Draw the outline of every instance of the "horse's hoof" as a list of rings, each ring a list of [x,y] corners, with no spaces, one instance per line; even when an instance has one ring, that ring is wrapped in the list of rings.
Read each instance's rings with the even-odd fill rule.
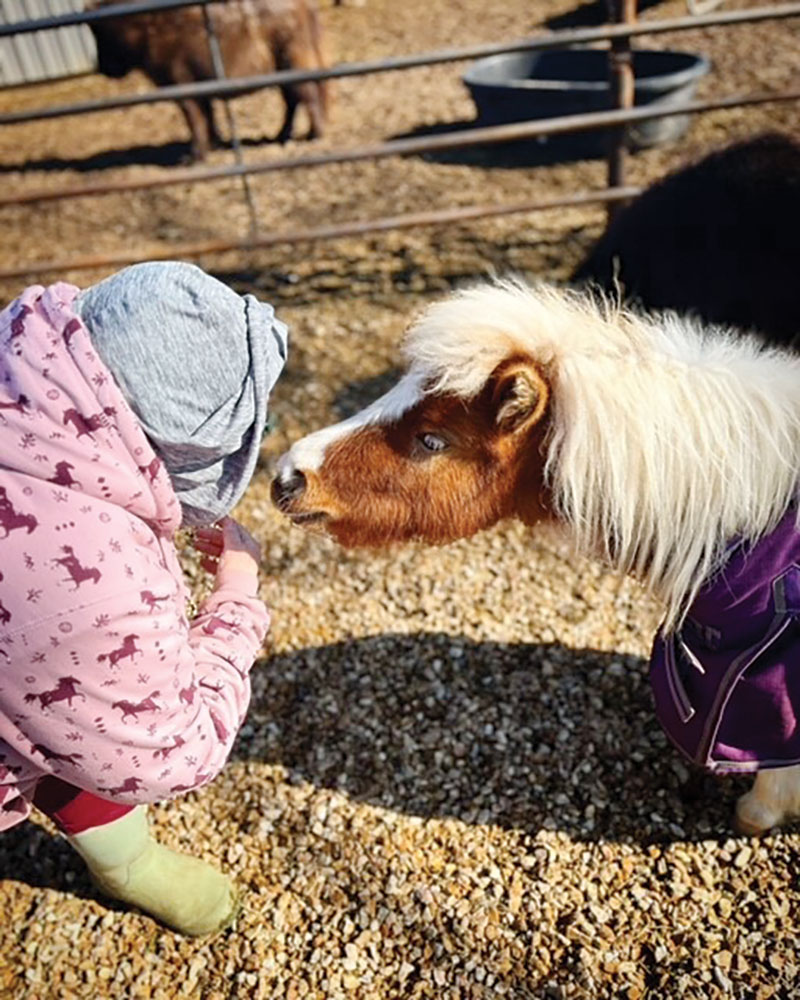
[[[762,836],[770,830],[771,826],[762,826],[748,819],[741,816],[737,813],[735,813],[732,821],[732,825],[735,833],[740,836],[757,837]]]
[[[735,832],[740,835],[753,837],[762,836],[781,823],[783,817],[768,809],[757,801],[748,800],[748,795],[744,795],[737,803],[732,823]]]

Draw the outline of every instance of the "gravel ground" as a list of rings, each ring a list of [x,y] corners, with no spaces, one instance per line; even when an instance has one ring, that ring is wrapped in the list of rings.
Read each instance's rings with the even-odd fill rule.
[[[269,296],[293,329],[292,358],[274,396],[275,429],[239,515],[265,546],[263,594],[275,611],[271,647],[253,670],[253,706],[227,769],[210,787],[152,810],[159,839],[226,866],[243,886],[246,906],[235,928],[211,941],[189,941],[97,897],[77,859],[40,816],[2,836],[0,855],[0,997],[21,998],[171,997],[402,1000],[406,998],[759,998],[800,996],[796,942],[798,835],[788,830],[755,842],[731,836],[728,818],[744,781],[711,779],[689,770],[666,742],[653,717],[645,661],[660,609],[634,585],[574,559],[559,538],[508,524],[443,549],[411,547],[387,553],[343,552],[325,538],[289,528],[268,503],[269,470],[276,456],[298,435],[357,409],[390,382],[406,320],[434,294],[492,268],[564,278],[602,224],[598,210],[573,210],[207,261],[236,286]],[[417,159],[308,171],[257,182],[264,225],[276,228],[474,201],[515,200],[604,183],[602,163],[513,168],[485,153],[439,161]],[[231,184],[5,211],[0,264],[244,231],[240,188]],[[74,128],[61,121],[8,129],[0,137],[0,166],[10,189],[164,170],[181,155],[182,124],[176,109],[166,106],[87,118]],[[324,11],[337,58],[348,59],[521,35],[543,18],[570,10],[567,0],[502,4],[369,0],[366,6]],[[321,147],[374,140],[472,116],[453,66],[339,85],[334,125]],[[781,88],[796,82],[798,36],[784,24],[657,40],[711,53],[716,69],[701,93]],[[683,143],[632,157],[629,176],[638,183],[720,142],[770,126],[798,130],[797,107],[709,115],[696,123]],[[115,84],[94,77],[0,93],[0,107],[43,104],[147,85],[137,79]],[[279,105],[260,95],[235,102],[243,133],[251,140],[277,127]],[[207,584],[188,553],[185,565],[198,595]],[[247,145],[248,157],[282,156],[270,145]],[[646,15],[684,13],[676,0]],[[123,166],[118,147],[139,162]]]

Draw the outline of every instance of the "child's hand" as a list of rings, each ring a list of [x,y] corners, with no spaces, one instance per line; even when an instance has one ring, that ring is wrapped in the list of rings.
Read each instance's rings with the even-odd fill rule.
[[[262,552],[258,543],[234,518],[225,517],[218,524],[208,528],[200,528],[195,531],[194,547],[202,554],[200,562],[203,569],[219,577],[225,573],[236,572],[257,576]]]

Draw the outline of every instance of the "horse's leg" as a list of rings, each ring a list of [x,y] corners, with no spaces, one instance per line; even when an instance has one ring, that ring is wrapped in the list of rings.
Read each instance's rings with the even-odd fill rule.
[[[299,92],[301,101],[307,108],[310,123],[308,135],[309,140],[319,138],[324,134],[326,113],[326,80],[318,83],[308,82],[299,86]]]
[[[794,766],[760,771],[757,775],[752,788],[737,801],[734,824],[738,832],[749,835],[759,835],[800,814],[800,764]]]
[[[214,114],[214,106],[211,98],[205,98],[200,101],[202,111],[208,124],[209,140],[211,148],[223,148],[225,145],[225,141],[222,135],[218,131]]]
[[[200,161],[205,159],[212,145],[211,129],[212,125],[201,103],[194,99],[188,99],[178,102],[190,129],[191,141],[191,155],[193,160]]]
[[[284,144],[291,138],[296,110],[300,102],[299,94],[296,86],[280,87],[285,104],[285,111],[284,120],[275,140],[278,143]]]

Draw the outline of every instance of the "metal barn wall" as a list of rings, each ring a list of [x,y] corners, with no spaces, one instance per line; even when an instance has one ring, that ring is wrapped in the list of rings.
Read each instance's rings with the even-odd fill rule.
[[[0,87],[73,75],[93,70],[96,64],[96,50],[90,30],[84,25],[39,32],[0,39]],[[83,0],[0,0],[0,23],[8,23],[84,10]]]

